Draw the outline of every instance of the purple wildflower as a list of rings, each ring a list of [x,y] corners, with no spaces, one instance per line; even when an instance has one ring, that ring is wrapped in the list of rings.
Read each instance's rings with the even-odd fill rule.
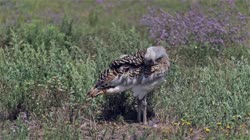
[[[189,45],[195,43],[201,46],[209,45],[212,46],[228,46],[233,44],[231,43],[241,43],[247,39],[248,34],[246,33],[247,21],[246,16],[236,12],[235,16],[230,12],[223,12],[225,11],[218,12],[215,10],[211,11],[209,15],[200,8],[194,8],[189,11],[185,13],[179,13],[171,14],[166,12],[161,9],[150,9],[148,14],[144,16],[141,21],[143,25],[147,26],[149,29],[149,37],[158,41],[159,40],[164,41],[168,44],[172,46]]]

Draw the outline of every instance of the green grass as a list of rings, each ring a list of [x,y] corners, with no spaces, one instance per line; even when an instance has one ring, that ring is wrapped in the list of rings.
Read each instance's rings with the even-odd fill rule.
[[[155,114],[152,119],[157,118],[160,122],[157,128],[146,126],[131,122],[136,117],[135,100],[130,92],[120,94],[112,96],[101,96],[89,101],[86,96],[87,92],[95,82],[99,73],[105,69],[111,61],[123,54],[128,54],[147,47],[151,45],[150,40],[145,37],[145,29],[139,25],[139,18],[146,12],[149,5],[161,7],[169,11],[186,11],[193,2],[169,1],[149,1],[142,4],[138,1],[115,2],[107,1],[103,4],[98,4],[94,1],[49,1],[15,0],[9,1],[1,0],[0,5],[0,61],[0,139],[127,139],[135,138],[140,139],[176,139],[193,138],[216,139],[248,139],[250,126],[250,50],[246,47],[232,46],[219,51],[211,48],[202,48],[194,46],[174,48],[166,48],[172,61],[171,68],[166,78],[166,82],[149,96],[149,112]],[[243,11],[247,13],[248,9],[237,1],[237,6]],[[212,6],[215,1],[207,2]],[[109,3],[114,4],[107,8]],[[4,9],[5,5],[11,8]]]

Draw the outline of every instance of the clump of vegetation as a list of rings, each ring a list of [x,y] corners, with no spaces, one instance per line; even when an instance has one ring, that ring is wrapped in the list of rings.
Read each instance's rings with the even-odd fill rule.
[[[5,49],[1,49],[1,67],[0,65],[1,73],[1,103],[8,111],[12,115],[11,118],[16,118],[19,112],[26,111],[35,113],[34,115],[38,117],[52,107],[59,107],[68,102],[72,104],[79,101],[83,101],[85,96],[83,93],[88,91],[87,89],[79,88],[83,85],[90,85],[92,81],[83,79],[91,79],[87,77],[95,74],[95,63],[89,59],[90,56],[81,53],[76,46],[73,46],[69,49],[63,47],[60,43],[61,39],[50,39],[46,44],[42,41],[48,41],[44,39],[40,42],[39,43],[40,38],[35,38],[35,34],[33,35],[34,39],[30,42],[19,38],[19,35],[12,31],[10,45]],[[37,33],[36,35],[43,38],[42,34]],[[85,71],[83,75],[78,72]],[[43,30],[39,31],[43,33]]]
[[[248,16],[240,13],[236,8],[231,6],[226,3],[219,2],[224,5],[223,9],[219,10],[215,9],[216,8],[207,10],[200,5],[196,5],[186,12],[177,12],[173,14],[165,11],[161,9],[150,9],[149,13],[142,18],[141,23],[149,28],[149,37],[155,40],[163,41],[170,46],[182,46],[180,45],[189,46],[195,44],[199,46],[203,46],[216,47],[221,46],[226,47],[244,44],[249,38],[248,23]]]

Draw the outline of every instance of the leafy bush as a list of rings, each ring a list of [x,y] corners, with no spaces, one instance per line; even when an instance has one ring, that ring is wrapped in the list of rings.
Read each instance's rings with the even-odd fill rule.
[[[48,48],[51,44],[51,40],[52,41],[56,42],[59,46],[64,46],[65,42],[64,40],[66,35],[66,34],[60,31],[56,26],[50,25],[45,25],[40,21],[32,21],[32,22],[25,24],[24,24],[19,28],[15,30],[17,31],[13,30],[20,36],[18,36],[23,43],[29,44],[36,48],[41,47],[39,46],[43,45],[47,48],[45,49],[50,49]]]
[[[176,118],[174,117],[182,118],[191,122],[195,125],[204,126],[216,126],[216,122],[221,122],[225,125],[237,125],[236,120],[233,120],[233,116],[240,116],[243,122],[247,120],[247,116],[250,108],[249,105],[250,96],[249,79],[250,75],[249,71],[250,71],[249,63],[245,59],[241,60],[227,60],[224,64],[216,59],[210,59],[208,67],[194,67],[191,69],[186,69],[176,64],[173,66],[168,76],[167,83],[162,88],[159,95],[155,98],[159,98],[157,107],[160,111],[160,108],[167,108],[163,111],[158,114],[167,113],[162,117]]]
[[[34,113],[38,118],[52,107],[57,107],[68,104],[73,106],[76,102],[81,102],[85,100],[85,94],[93,81],[93,78],[95,74],[95,62],[89,59],[89,55],[83,55],[76,46],[72,46],[70,52],[68,49],[64,49],[56,42],[49,40],[47,46],[41,44],[37,49],[33,45],[18,39],[18,35],[13,31],[12,40],[6,49],[1,49],[1,64],[0,68],[1,82],[1,90],[0,99],[2,104],[9,112],[11,116],[9,117],[16,117],[20,111],[26,111]]]
[[[150,38],[163,41],[167,43],[168,45],[173,46],[187,45],[188,46],[194,44],[200,46],[210,46],[215,47],[222,46],[226,47],[235,45],[242,44],[249,38],[247,16],[240,13],[231,7],[224,6],[225,9],[219,11],[215,9],[210,9],[209,11],[205,11],[201,6],[193,6],[190,11],[182,13],[176,13],[172,14],[161,9],[150,9],[149,13],[142,18],[141,23],[149,28],[149,34]]]

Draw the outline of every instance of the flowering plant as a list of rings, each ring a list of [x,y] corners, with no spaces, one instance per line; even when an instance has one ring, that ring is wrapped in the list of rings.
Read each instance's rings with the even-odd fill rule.
[[[182,13],[178,12],[172,14],[161,9],[150,9],[148,14],[143,16],[141,23],[146,26],[149,30],[149,37],[158,41],[165,41],[168,45],[173,46],[189,45],[194,44],[201,46],[231,46],[234,44],[241,44],[248,39],[249,33],[247,28],[248,22],[248,17],[242,14],[236,10],[232,7],[224,9],[219,11],[214,9],[210,9],[206,11],[199,6],[191,7],[191,10]]]

